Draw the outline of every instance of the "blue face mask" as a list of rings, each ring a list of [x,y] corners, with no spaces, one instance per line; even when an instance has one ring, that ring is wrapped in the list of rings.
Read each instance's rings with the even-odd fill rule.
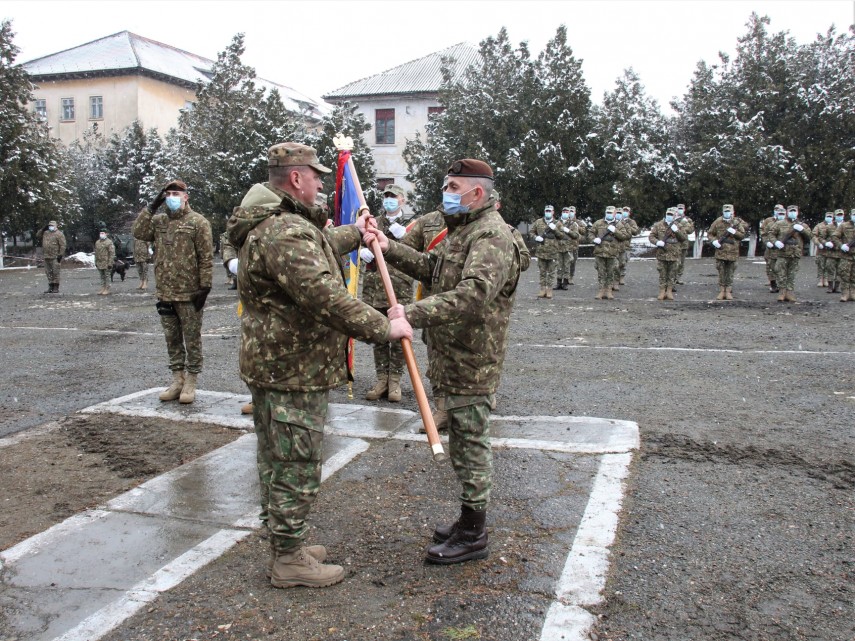
[[[566,221],[569,220],[570,216],[568,213],[562,213],[561,217],[562,221]]]
[[[723,213],[723,219],[725,220],[729,220],[731,219],[733,215],[732,212],[728,211],[724,212]]]
[[[179,196],[170,196],[165,199],[165,203],[168,208],[172,211],[176,211],[181,208],[182,202],[182,198]]]
[[[616,214],[615,216],[615,220],[617,221],[621,221],[623,217],[622,214]]]
[[[614,214],[606,214],[605,216],[605,220],[608,222],[613,222],[615,217]]]
[[[545,212],[543,218],[547,221],[551,221],[553,218],[553,213],[551,212]]]
[[[383,206],[386,211],[390,213],[398,210],[400,205],[399,206],[399,201],[395,198],[383,198]]]
[[[668,215],[665,215],[665,222],[669,224],[673,223],[674,217],[674,216],[670,214],[666,214]]]
[[[787,218],[792,221],[797,219],[797,212],[788,212],[787,214]]]
[[[468,205],[462,205],[461,202],[462,196],[473,190],[473,188],[463,194],[459,194],[447,192],[443,192],[443,210],[446,215],[455,215],[469,212],[470,209]]]
[[[835,222],[838,223],[842,223],[844,220],[843,216],[836,216],[835,218]]]
[[[833,217],[829,217],[831,216],[825,218],[825,223],[827,224],[831,224],[833,221]]]
[[[780,221],[784,220],[785,216],[783,213],[780,213],[775,215],[776,220]]]

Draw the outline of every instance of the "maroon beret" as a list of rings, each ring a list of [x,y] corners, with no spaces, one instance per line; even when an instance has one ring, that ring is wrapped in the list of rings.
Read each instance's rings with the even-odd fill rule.
[[[187,187],[186,183],[180,180],[174,180],[169,182],[164,189],[164,191],[187,191]]]
[[[448,170],[447,175],[452,176],[486,178],[493,180],[493,172],[489,165],[482,161],[475,159],[463,159],[454,161]]]

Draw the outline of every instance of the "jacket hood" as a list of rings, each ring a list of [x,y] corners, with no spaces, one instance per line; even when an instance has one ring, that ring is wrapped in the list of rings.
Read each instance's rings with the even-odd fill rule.
[[[226,232],[230,242],[237,250],[241,247],[250,231],[273,213],[279,206],[282,200],[282,192],[277,193],[269,183],[260,183],[252,186],[242,200],[240,205],[234,209],[232,215],[227,222]]]

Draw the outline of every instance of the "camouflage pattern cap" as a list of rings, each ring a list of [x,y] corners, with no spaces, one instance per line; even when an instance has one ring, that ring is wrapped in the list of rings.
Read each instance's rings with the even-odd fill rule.
[[[615,206],[607,206],[605,212],[607,214],[615,214],[616,210]]]
[[[482,161],[475,159],[462,159],[454,161],[448,170],[447,175],[452,176],[468,177],[485,178],[493,180],[493,172],[489,165]]]
[[[786,211],[783,205],[777,204],[774,207],[774,211],[777,212],[782,212]]]
[[[185,182],[176,179],[171,181],[164,187],[164,191],[187,191],[187,186]]]
[[[50,220],[48,223],[49,226],[52,226],[57,227],[57,221],[53,220]],[[842,214],[842,211],[841,212]]]
[[[388,194],[386,193],[392,194],[396,196],[405,196],[405,191],[401,186],[393,184],[388,184],[383,190],[383,194]]]
[[[787,207],[787,212],[798,212],[798,207],[794,205],[791,205]]]
[[[544,209],[544,211],[554,211],[554,207],[551,205],[546,205]]]
[[[837,209],[834,211],[834,215],[844,215],[844,213],[845,213],[843,209]]]
[[[733,212],[734,210],[734,208],[732,204],[725,204],[722,209],[723,213],[725,211]]]
[[[273,167],[308,166],[322,173],[330,173],[332,170],[320,164],[315,148],[298,143],[286,142],[272,146],[268,151],[268,166]]]

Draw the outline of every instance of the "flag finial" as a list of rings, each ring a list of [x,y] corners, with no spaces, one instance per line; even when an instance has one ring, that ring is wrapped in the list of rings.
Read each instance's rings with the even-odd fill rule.
[[[339,151],[348,150],[352,150],[354,145],[352,137],[346,136],[340,132],[333,138],[333,142],[335,146]]]

